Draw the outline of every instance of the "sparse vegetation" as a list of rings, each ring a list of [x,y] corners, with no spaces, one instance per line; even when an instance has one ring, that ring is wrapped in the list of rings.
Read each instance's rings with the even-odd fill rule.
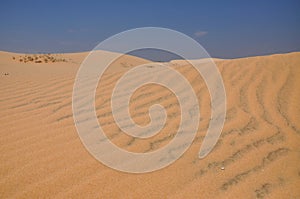
[[[63,62],[67,62],[67,60],[59,55],[55,54],[51,55],[53,54],[36,54],[34,55],[29,55],[19,56],[19,58],[17,59],[13,55],[12,59],[15,60],[17,60],[20,62],[27,63],[48,63]]]

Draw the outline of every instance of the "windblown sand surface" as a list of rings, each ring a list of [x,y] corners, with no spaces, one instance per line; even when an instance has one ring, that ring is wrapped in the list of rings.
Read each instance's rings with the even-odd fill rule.
[[[161,170],[144,174],[131,174],[115,171],[105,166],[93,158],[83,146],[76,131],[72,115],[72,91],[76,73],[87,53],[63,54],[40,58],[26,58],[26,63],[20,61],[25,55],[0,52],[0,191],[0,198],[169,198],[300,198],[300,53],[294,53],[229,60],[215,60],[224,80],[227,96],[227,115],[224,129],[214,150],[204,159],[198,159],[198,152],[206,132],[210,116],[210,100],[206,85],[194,69],[182,62],[170,62],[180,72],[188,79],[195,90],[200,102],[201,119],[197,136],[192,145],[181,158],[171,165]],[[96,108],[99,121],[109,138],[117,145],[129,151],[142,152],[155,150],[165,145],[174,137],[179,123],[180,111],[176,97],[168,90],[156,85],[149,85],[142,87],[133,94],[130,108],[133,120],[142,125],[149,123],[148,108],[155,103],[159,103],[166,107],[168,115],[166,127],[158,135],[146,140],[132,138],[122,133],[113,121],[110,106],[110,95],[117,80],[130,68],[149,61],[130,56],[126,56],[112,65],[100,81],[96,96]]]

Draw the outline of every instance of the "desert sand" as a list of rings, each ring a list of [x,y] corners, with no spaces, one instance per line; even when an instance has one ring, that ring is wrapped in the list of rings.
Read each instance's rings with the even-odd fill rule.
[[[107,167],[92,157],[84,147],[76,131],[72,115],[72,91],[76,73],[81,63],[88,53],[55,54],[49,55],[25,55],[0,51],[0,198],[300,198],[300,88],[300,52],[226,60],[217,59],[216,63],[221,72],[224,81],[227,97],[227,114],[224,129],[216,146],[206,158],[198,160],[198,152],[206,132],[210,116],[210,99],[206,86],[201,77],[186,62],[174,61],[170,63],[190,81],[198,96],[200,107],[201,119],[196,139],[183,156],[170,166],[154,172],[142,174],[132,174],[120,172]],[[166,107],[168,115],[166,126],[159,134],[146,140],[136,139],[122,133],[113,121],[110,106],[110,95],[117,80],[130,68],[150,61],[131,56],[125,56],[112,65],[100,81],[96,95],[96,108],[99,121],[107,135],[115,144],[129,151],[141,152],[152,151],[164,146],[173,138],[178,126],[180,113],[177,100],[171,92],[157,85],[149,85],[142,87],[133,94],[130,108],[133,119],[138,124],[145,125],[149,120],[147,110],[152,103],[159,103]]]

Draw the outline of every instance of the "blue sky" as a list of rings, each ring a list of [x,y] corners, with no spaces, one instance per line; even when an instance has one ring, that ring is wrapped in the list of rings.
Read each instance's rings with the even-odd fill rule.
[[[279,1],[265,1],[261,0],[243,1],[218,1],[214,0],[208,1],[144,1],[140,0],[122,1],[46,1],[25,1],[3,0],[0,7],[0,50],[25,53],[50,52],[74,52],[91,50],[101,41],[117,33],[133,28],[149,26],[170,28],[184,33],[198,41],[208,52],[213,57],[230,58],[289,52],[294,51],[300,51],[300,1],[285,0]]]

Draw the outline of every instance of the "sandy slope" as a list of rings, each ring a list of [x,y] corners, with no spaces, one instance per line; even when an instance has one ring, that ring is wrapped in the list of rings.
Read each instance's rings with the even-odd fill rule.
[[[300,99],[300,53],[296,53],[229,60],[218,60],[217,63],[224,79],[228,99],[227,116],[225,126],[218,144],[211,154],[201,161],[196,157],[205,133],[210,116],[209,97],[205,84],[190,66],[183,67],[184,62],[173,62],[175,69],[183,73],[193,86],[199,98],[201,113],[201,121],[198,134],[190,149],[178,160],[167,168],[147,174],[127,174],[110,169],[95,160],[86,150],[81,143],[73,123],[71,101],[73,84],[77,69],[87,53],[65,54],[56,56],[64,58],[67,62],[43,63],[22,63],[11,58],[23,55],[0,52],[0,173],[0,198],[151,198],[155,197],[166,198],[300,198],[300,107],[299,103]],[[138,124],[146,124],[149,120],[146,110],[153,103],[158,102],[167,107],[168,123],[160,134],[147,140],[134,139],[123,134],[112,121],[109,99],[114,83],[126,70],[134,66],[149,61],[127,55],[113,65],[111,71],[107,71],[101,82],[96,97],[97,114],[100,122],[113,142],[130,151],[149,151],[154,150],[168,143],[174,135],[179,121],[179,107],[175,96],[167,90],[155,85],[144,86],[133,95],[131,107],[133,118]]]

